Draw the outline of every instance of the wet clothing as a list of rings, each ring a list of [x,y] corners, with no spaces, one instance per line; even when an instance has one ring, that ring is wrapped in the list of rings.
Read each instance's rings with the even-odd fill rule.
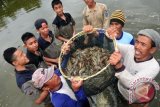
[[[32,79],[32,77],[33,71],[29,70],[17,71],[15,69],[16,75],[16,81],[19,88],[21,88],[22,85],[26,82]]]
[[[44,40],[40,35],[38,39],[39,47],[43,50],[44,50],[49,46],[50,46],[51,43],[49,43],[49,42]],[[54,36],[52,32],[53,31],[49,31],[49,34],[47,34],[51,37],[49,38],[52,38],[51,42],[53,42],[54,40]]]
[[[89,9],[88,6],[85,7],[83,11],[83,25],[91,25],[96,28],[107,28],[109,20],[108,10],[106,5],[101,3],[96,3],[96,5],[94,9]]]
[[[58,15],[57,15],[52,24],[53,24],[55,36],[58,37],[56,36],[61,36],[67,39],[70,39],[73,35],[74,30],[73,26],[75,26],[75,22],[71,15],[68,13],[64,13],[64,15],[66,18],[66,20],[61,19]]]
[[[129,44],[134,45],[134,40],[133,36],[129,33],[123,31],[120,37],[115,39],[118,41],[116,42],[124,44]]]
[[[27,64],[34,64],[37,68],[42,67],[47,67],[47,63],[46,65],[43,59],[43,57],[42,50],[41,52],[39,48],[39,55],[37,55],[27,50],[27,53],[26,54],[29,60],[29,63]],[[42,64],[43,62],[43,66]]]
[[[134,46],[130,45],[128,45],[118,44],[118,49],[119,47],[120,53],[121,53],[124,60],[123,61],[124,67],[125,65],[124,71],[122,68],[122,71],[115,74],[115,76],[119,79],[118,84],[118,88],[120,92],[124,97],[127,100],[129,100],[129,89],[130,89],[132,85],[131,84],[138,79],[142,78],[153,79],[157,76],[160,70],[159,64],[158,63],[154,57],[153,57],[146,61],[140,62],[135,61],[134,55],[135,51]],[[139,82],[141,82],[140,80]]]
[[[88,100],[84,92],[82,87],[76,92],[74,92],[71,90],[63,76],[62,75],[60,76],[62,84],[59,90],[58,90],[54,92],[51,91],[50,93],[51,99],[51,101],[54,106],[55,107],[90,107],[89,104]]]
[[[32,74],[34,73],[35,69],[36,69],[34,65],[26,65],[26,69],[21,71],[17,71],[15,68],[15,71],[16,81],[19,88],[21,88],[24,83],[32,79]]]
[[[39,35],[38,42],[40,47],[43,51],[44,52],[44,56],[45,56],[49,58],[58,58],[60,54],[60,48],[61,46],[56,44],[54,40],[54,36],[52,32],[50,30],[49,35],[51,39],[51,43],[45,40],[40,36]]]

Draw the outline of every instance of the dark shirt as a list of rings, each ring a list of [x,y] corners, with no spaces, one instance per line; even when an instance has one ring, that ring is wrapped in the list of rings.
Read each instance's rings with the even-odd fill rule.
[[[66,18],[66,20],[61,19],[58,15],[57,15],[52,24],[55,24],[59,29],[61,26],[65,26],[69,24],[70,23],[72,23],[72,25],[75,25],[75,22],[72,17],[69,13],[64,13],[64,15]]]
[[[49,45],[50,47],[50,45],[54,40],[54,36],[52,32],[53,31],[49,31],[49,36],[52,38],[51,43],[45,40],[40,36],[39,35],[38,41],[39,47],[43,50],[45,50]]]
[[[24,83],[32,79],[32,75],[34,71],[28,69],[21,71],[16,71],[15,69],[16,80],[18,87],[21,88]]]
[[[40,54],[41,55],[37,55],[27,50],[27,53],[26,53],[29,60],[29,63],[27,64],[33,64],[38,68],[39,65],[43,60],[44,62],[42,54],[39,50]]]

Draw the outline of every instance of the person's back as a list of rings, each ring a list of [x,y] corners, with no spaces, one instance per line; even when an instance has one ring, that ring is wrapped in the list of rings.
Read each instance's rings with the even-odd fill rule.
[[[95,28],[106,28],[108,25],[109,18],[107,6],[104,4],[95,2],[94,0],[84,0],[87,5],[84,9],[83,12],[83,26],[87,25],[91,25]]]

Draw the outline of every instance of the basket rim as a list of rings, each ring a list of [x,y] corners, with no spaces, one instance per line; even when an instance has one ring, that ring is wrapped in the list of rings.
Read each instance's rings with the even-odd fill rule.
[[[76,76],[77,80],[87,80],[91,78],[96,76],[104,71],[108,68],[109,65],[110,67],[110,63],[109,63],[99,71],[96,73],[90,76],[83,78],[80,76]],[[71,80],[71,77],[68,76],[63,73],[61,65],[61,59],[63,54],[61,50],[59,57],[58,66],[59,64],[59,69],[63,77],[64,77],[69,80]],[[86,34],[88,34],[83,31],[82,31],[80,32],[79,32],[72,36],[67,42],[68,44],[76,39],[76,38]],[[115,38],[113,38],[114,48],[117,48],[117,44]],[[102,28],[94,28],[94,31],[96,31]]]

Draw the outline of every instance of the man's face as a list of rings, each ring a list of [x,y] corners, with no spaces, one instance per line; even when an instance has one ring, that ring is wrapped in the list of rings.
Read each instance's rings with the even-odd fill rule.
[[[22,51],[21,50],[17,50],[17,52],[16,50],[14,54],[13,54],[15,58],[15,61],[13,61],[13,65],[16,65],[14,66],[18,65],[22,65],[22,66],[28,63],[29,61],[29,60],[26,56],[26,54]]]
[[[63,7],[60,3],[56,5],[55,4],[53,10],[55,11],[58,16],[64,15],[63,14]]]
[[[53,90],[58,86],[61,84],[61,80],[60,77],[55,74],[54,74],[50,80],[49,80],[45,83],[48,87],[49,88],[52,90]]]
[[[38,29],[38,32],[42,35],[48,35],[49,31],[48,25],[46,23],[42,23],[41,25],[42,27]]]
[[[92,6],[95,2],[94,0],[84,0],[85,2],[88,6]]]
[[[152,44],[152,42],[150,38],[146,36],[141,36],[139,35],[136,40],[135,43],[134,48],[135,46],[135,57],[137,61],[144,61],[148,59],[151,55],[153,49],[152,48],[151,42]]]
[[[31,37],[33,38],[30,38],[25,42],[25,46],[29,51],[34,52],[38,50],[38,43],[35,37]]]
[[[111,22],[110,27],[112,27],[116,29],[119,33],[118,35],[119,37],[122,30],[123,26],[119,23],[117,22]]]

